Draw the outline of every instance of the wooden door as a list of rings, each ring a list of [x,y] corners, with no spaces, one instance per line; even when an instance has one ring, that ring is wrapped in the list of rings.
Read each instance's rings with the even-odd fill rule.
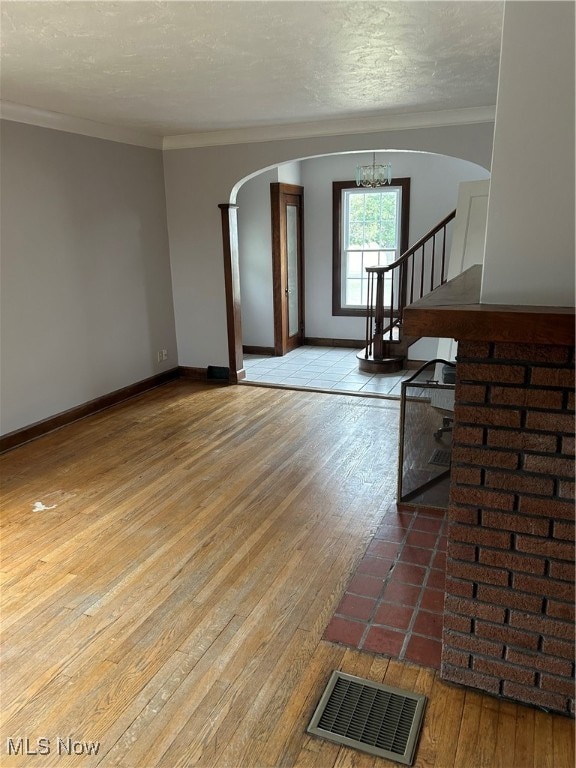
[[[274,330],[274,347],[276,355],[283,355],[302,344],[304,337],[304,292],[303,215],[303,188],[296,185],[273,183],[271,187],[273,282]]]

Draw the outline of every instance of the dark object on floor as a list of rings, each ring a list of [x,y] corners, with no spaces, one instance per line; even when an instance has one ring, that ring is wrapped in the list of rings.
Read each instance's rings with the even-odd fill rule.
[[[207,370],[207,382],[219,382],[217,383],[229,382],[230,372],[229,367],[224,367],[208,365]]]

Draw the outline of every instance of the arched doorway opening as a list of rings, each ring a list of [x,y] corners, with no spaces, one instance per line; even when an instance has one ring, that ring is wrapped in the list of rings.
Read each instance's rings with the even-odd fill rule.
[[[259,185],[269,187],[271,177],[284,167],[298,164],[306,201],[305,231],[306,273],[305,279],[306,323],[305,337],[313,339],[324,338],[356,340],[363,337],[364,320],[360,318],[337,317],[332,314],[332,270],[333,264],[332,241],[332,181],[354,178],[356,164],[372,158],[371,152],[363,151],[317,155],[262,169],[238,181],[232,189],[229,203],[221,205],[223,238],[225,255],[227,319],[231,380],[236,381],[243,379],[243,344],[252,345],[254,341],[243,336],[243,322],[249,335],[251,325],[264,328],[266,324],[260,316],[257,322],[249,319],[256,302],[243,300],[248,294],[245,272],[241,275],[246,217],[250,215],[244,192]],[[474,163],[457,158],[425,152],[384,150],[375,149],[379,157],[385,155],[392,162],[393,174],[412,177],[412,201],[409,239],[411,244],[441,219],[450,210],[456,207],[459,183],[463,181],[489,178],[489,171]],[[259,275],[259,292],[271,291],[271,268],[267,284],[262,278],[262,269]],[[262,226],[266,225],[266,216],[261,216]],[[263,259],[269,258],[269,254],[263,254]]]

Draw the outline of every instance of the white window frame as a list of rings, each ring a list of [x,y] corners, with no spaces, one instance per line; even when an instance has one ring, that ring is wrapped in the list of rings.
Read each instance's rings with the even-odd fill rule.
[[[332,316],[366,317],[366,305],[350,304],[346,306],[342,304],[342,286],[347,274],[346,263],[343,258],[343,244],[344,240],[343,229],[344,215],[342,190],[364,191],[368,188],[359,188],[355,181],[332,181]],[[411,179],[407,177],[393,178],[390,186],[394,188],[399,187],[401,191],[397,213],[400,217],[397,233],[399,238],[398,256],[408,250],[409,244],[410,203],[410,185]],[[399,295],[395,288],[395,296]]]
[[[340,241],[342,245],[341,252],[341,307],[346,310],[355,310],[366,309],[368,276],[365,270],[365,266],[384,266],[393,262],[401,255],[401,234],[402,186],[392,184],[379,188],[349,188],[341,190],[341,234]],[[351,197],[360,195],[391,194],[396,197],[395,236],[394,247],[384,249],[379,247],[371,249],[367,248],[358,249],[349,247],[349,209]],[[351,280],[360,281],[360,303],[354,303],[348,300],[348,296]],[[359,254],[361,261],[360,276],[350,277],[350,254]],[[385,303],[390,294],[391,277],[385,283]]]

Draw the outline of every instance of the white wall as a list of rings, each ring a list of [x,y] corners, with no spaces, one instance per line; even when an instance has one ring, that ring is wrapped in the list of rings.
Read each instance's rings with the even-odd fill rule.
[[[1,431],[6,433],[51,416],[177,365],[161,152],[13,122],[2,121],[1,182],[2,221],[1,244]],[[158,365],[156,355],[159,349],[169,350],[169,360]]]
[[[485,259],[481,299],[483,303],[574,306],[574,264],[575,250],[574,231],[575,189],[574,124],[574,49],[575,5],[570,2],[507,2],[505,8],[494,144],[493,169],[489,201]]]
[[[300,162],[299,178],[305,189],[305,289],[306,293],[305,332],[308,337],[360,340],[364,338],[365,318],[332,316],[332,181],[354,178],[356,164],[371,162],[371,156],[362,154],[329,155]],[[276,181],[277,171],[269,171],[249,179],[240,189],[237,200],[239,207],[238,219],[241,286],[243,343],[255,346],[274,346],[273,321],[270,206],[269,184]],[[475,164],[454,158],[423,153],[384,153],[379,159],[392,162],[394,176],[411,177],[411,208],[409,243],[416,241],[456,207],[459,183],[464,181],[489,178],[489,171]],[[411,356],[418,360],[435,356],[436,344],[420,342],[411,349]],[[451,246],[447,240],[447,254]]]
[[[240,190],[237,198],[238,210],[238,227],[242,336],[244,345],[268,347],[274,347],[274,328],[272,284],[273,280],[271,234],[271,217],[270,184],[278,181],[278,169],[263,173],[249,180]]]
[[[302,162],[302,178],[305,191],[305,274],[306,296],[306,335],[313,337],[349,339],[363,339],[365,332],[365,318],[332,316],[332,181],[354,179],[356,164],[371,164],[372,155],[359,154],[324,157]],[[413,244],[456,207],[459,181],[489,178],[489,171],[473,163],[451,157],[412,152],[390,153],[378,155],[378,160],[391,162],[393,177],[411,177],[409,244]],[[418,359],[425,359],[427,347],[414,345],[410,354]]]
[[[294,162],[292,163],[284,163],[278,167],[278,182],[297,185],[301,185],[302,181],[301,174],[301,162]]]
[[[178,345],[180,364],[193,366],[228,365],[227,340],[221,222],[218,204],[236,201],[234,189],[252,174],[285,162],[307,157],[354,150],[393,149],[421,150],[461,158],[489,169],[492,146],[493,123],[476,124],[291,140],[167,151],[164,156],[169,234]],[[305,231],[310,225],[310,216],[305,214]]]
[[[296,162],[283,164],[269,171],[256,175],[243,184],[237,196],[238,212],[239,267],[240,277],[242,337],[244,346],[274,347],[273,284],[270,184],[277,182],[297,185],[301,185],[301,164]]]

